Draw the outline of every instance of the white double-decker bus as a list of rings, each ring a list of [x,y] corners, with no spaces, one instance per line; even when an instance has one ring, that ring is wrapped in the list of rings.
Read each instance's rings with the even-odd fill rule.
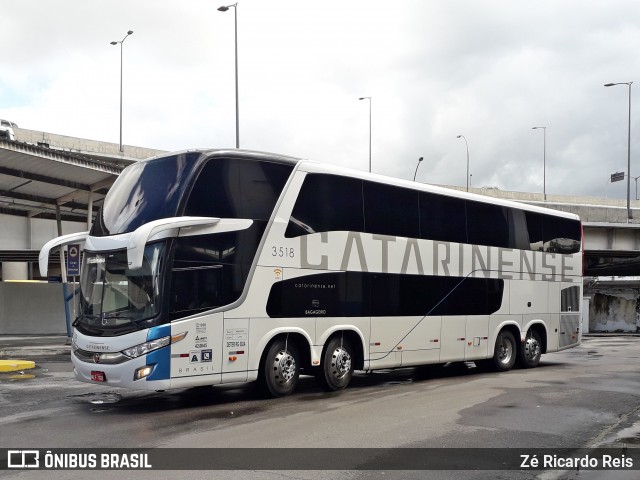
[[[301,374],[314,375],[325,389],[336,390],[347,387],[354,372],[471,360],[504,372],[514,366],[535,367],[543,354],[578,345],[582,291],[582,228],[575,215],[282,156],[239,150],[200,150],[181,152],[140,162],[125,169],[108,193],[90,232],[59,237],[42,247],[40,270],[45,273],[52,248],[84,240],[81,280],[80,314],[74,323],[72,357],[76,377],[82,381],[130,388],[155,390],[256,381],[273,397],[291,394]]]

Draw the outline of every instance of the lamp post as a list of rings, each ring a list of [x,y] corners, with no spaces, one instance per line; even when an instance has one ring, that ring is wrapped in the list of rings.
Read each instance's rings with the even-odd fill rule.
[[[627,182],[627,209],[628,217],[627,222],[630,223],[633,217],[632,216],[630,205],[630,178],[631,180],[630,171],[630,141],[631,119],[631,86],[633,82],[621,82],[617,83],[608,83],[603,86],[608,87],[619,85],[628,85],[628,159]]]
[[[369,172],[373,171],[372,170],[371,155],[372,130],[372,107],[371,102],[372,104],[372,99],[371,95],[366,97],[360,97],[359,100],[363,100],[368,99],[369,101]]]
[[[546,202],[547,198],[546,193],[546,126],[541,126],[537,127],[532,127],[532,129],[543,129],[543,189],[544,201]]]
[[[239,148],[239,110],[238,87],[238,52],[237,29],[237,3],[225,6],[221,6],[216,10],[223,12],[227,12],[232,6],[234,9],[235,39],[235,97],[236,119],[236,148]]]
[[[413,181],[415,181],[419,165],[423,161],[423,157],[419,157],[418,161],[414,175]]]
[[[455,138],[461,138],[465,141],[467,157],[467,161],[466,180],[466,190],[468,193],[470,184],[469,163],[469,152],[467,140],[465,136],[463,135],[459,135]]]
[[[121,152],[123,152],[122,131],[122,110],[123,100],[122,102],[123,94],[123,44],[126,39],[129,35],[133,34],[133,30],[129,30],[124,38],[120,41],[114,41],[110,42],[111,45],[115,45],[120,44],[121,48],[121,52],[120,85],[120,127],[119,150]]]

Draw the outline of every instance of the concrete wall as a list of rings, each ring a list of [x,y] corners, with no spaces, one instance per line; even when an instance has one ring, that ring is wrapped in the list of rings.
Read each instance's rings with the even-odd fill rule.
[[[83,152],[112,157],[126,157],[136,159],[145,159],[165,152],[161,150],[127,145],[123,145],[124,153],[120,152],[118,143],[112,143],[60,135],[47,132],[31,130],[22,128],[14,128],[15,137],[16,141],[27,143],[35,145],[40,144],[44,144],[52,148],[66,151],[83,153]]]
[[[24,335],[67,334],[66,319],[63,298],[63,288],[61,283],[22,283],[0,282],[0,335]]]
[[[48,241],[58,236],[57,224],[55,220],[24,217],[4,214],[0,214],[0,244],[0,248],[4,250],[35,249],[40,249]],[[62,221],[62,234],[74,233],[87,230],[87,226],[86,222],[76,222]]]
[[[592,294],[589,307],[589,332],[635,332],[640,331],[640,317],[638,314],[638,292],[633,290],[625,291],[615,291],[613,290],[608,292],[604,291]]]

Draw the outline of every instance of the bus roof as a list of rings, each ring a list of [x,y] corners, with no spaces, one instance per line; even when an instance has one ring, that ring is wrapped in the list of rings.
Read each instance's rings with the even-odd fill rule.
[[[571,219],[580,220],[578,215],[571,213],[511,200],[496,198],[434,185],[412,181],[325,163],[321,162],[284,155],[258,151],[239,149],[191,149],[163,154],[143,161],[148,161],[165,156],[191,152],[199,152],[210,157],[241,158],[279,163],[295,166],[301,171],[311,173],[320,173],[346,176],[431,193],[492,204]]]

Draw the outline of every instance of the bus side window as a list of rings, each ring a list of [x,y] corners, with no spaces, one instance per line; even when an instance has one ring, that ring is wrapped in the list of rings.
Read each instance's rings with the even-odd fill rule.
[[[411,238],[419,238],[419,193],[414,190],[401,188],[394,186],[365,181],[363,186],[364,198],[364,209],[365,231],[368,233]]]
[[[543,218],[543,228],[545,251],[552,253],[570,254],[579,252],[581,245],[581,237],[580,222],[573,220],[545,215]]]
[[[510,244],[509,237],[508,211],[507,207],[480,202],[472,201],[467,201],[467,217],[468,243],[476,245],[482,245],[507,248],[514,247]]]
[[[314,174],[307,174],[295,204],[285,235],[288,238],[322,232],[337,231],[347,231],[364,232],[364,223],[362,189],[362,180],[334,175]]]
[[[465,200],[451,197],[424,192],[420,192],[419,196],[420,210],[420,238],[424,239],[460,243],[467,243],[467,234],[466,209]]]
[[[544,251],[544,241],[543,232],[542,215],[540,214],[527,211],[525,212],[529,243],[529,249],[535,251]]]
[[[184,215],[203,216],[226,218],[242,218],[265,221],[269,220],[277,201],[292,170],[291,166],[267,162],[247,161],[235,159],[218,158],[208,161],[200,172],[196,181],[189,195],[189,199],[184,210]]]

